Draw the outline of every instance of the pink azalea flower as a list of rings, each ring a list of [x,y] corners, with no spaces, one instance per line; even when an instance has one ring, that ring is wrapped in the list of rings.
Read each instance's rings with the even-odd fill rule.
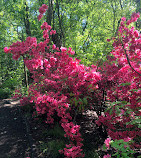
[[[42,7],[40,7],[39,10],[40,14],[42,14],[46,12],[46,11],[47,10]]]
[[[48,9],[48,6],[46,4],[42,4],[42,8],[47,9]]]
[[[53,43],[52,49],[55,50],[56,49],[56,45],[54,44]]]
[[[37,18],[38,18],[38,21],[40,21],[43,16],[43,14],[39,14]]]
[[[5,53],[8,53],[11,49],[7,47],[5,47],[4,50]]]
[[[110,39],[107,39],[107,42],[110,42]]]
[[[105,143],[106,147],[109,148],[110,144],[111,138],[107,138],[104,143]]]
[[[124,17],[121,18],[122,21],[126,21],[126,18]]]
[[[132,139],[128,137],[126,138],[124,138],[125,143],[126,142],[128,142]]]
[[[106,156],[105,154],[103,158],[111,158],[111,155],[107,154]]]
[[[60,48],[62,52],[66,52],[68,50],[66,49],[68,48],[62,47]]]

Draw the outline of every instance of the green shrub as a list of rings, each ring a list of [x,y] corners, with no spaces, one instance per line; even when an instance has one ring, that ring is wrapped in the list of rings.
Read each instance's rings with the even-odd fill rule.
[[[10,97],[10,96],[12,93],[11,88],[10,90],[7,86],[6,88],[1,88],[0,91],[0,99],[5,99],[9,97]]]
[[[51,140],[47,142],[42,142],[41,140],[40,145],[40,149],[43,155],[47,157],[54,158],[62,158],[62,155],[57,151],[65,147],[65,142],[63,140],[57,139],[55,140]]]

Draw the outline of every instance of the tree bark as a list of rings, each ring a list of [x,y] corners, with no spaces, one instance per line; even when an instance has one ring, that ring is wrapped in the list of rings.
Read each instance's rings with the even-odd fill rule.
[[[31,32],[29,18],[29,8],[27,4],[27,2],[25,2],[25,9],[24,22],[25,27],[26,31],[26,35],[29,36],[31,36]],[[24,62],[24,68],[25,82],[27,89],[28,87],[28,77],[27,70]],[[23,40],[24,40],[24,39],[23,38]],[[23,59],[24,61],[24,58]]]
[[[29,19],[29,8],[26,2],[25,3],[25,9],[24,22],[25,27],[27,36],[31,36],[30,24]]]
[[[136,12],[139,12],[141,16],[141,4],[140,0],[136,0]],[[140,30],[141,28],[141,20],[139,18],[136,23],[136,29]]]
[[[48,10],[47,15],[47,22],[50,26],[52,21],[53,15],[53,7],[54,1],[52,0],[47,1],[49,2]]]
[[[59,20],[59,30],[60,30],[60,42],[62,43],[62,41],[65,41],[65,39],[64,39],[64,32],[63,32],[63,28],[62,28],[62,21],[60,15],[59,3],[58,0],[56,0],[57,14],[58,14],[58,20]],[[64,42],[64,46],[65,46],[65,42]],[[63,39],[64,39],[64,40]]]

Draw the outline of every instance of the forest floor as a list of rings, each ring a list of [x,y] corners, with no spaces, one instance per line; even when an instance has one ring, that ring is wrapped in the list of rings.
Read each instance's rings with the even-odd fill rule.
[[[0,158],[23,158],[30,157],[33,155],[31,150],[29,138],[29,132],[28,134],[26,123],[23,117],[22,116],[21,111],[19,105],[19,100],[5,99],[1,100],[0,101]]]
[[[64,138],[64,134],[65,134],[63,130],[58,123],[53,125],[48,125],[42,121],[46,119],[44,118],[37,120],[29,116],[30,114],[28,116],[28,120],[30,127],[30,128],[32,135],[33,141],[34,141],[36,145],[36,149],[37,157],[42,158],[64,158],[64,156],[60,155],[58,151],[59,150],[64,148],[66,143],[66,139]],[[103,158],[104,153],[102,150],[102,146],[104,142],[104,141],[107,137],[107,133],[106,133],[96,125],[95,121],[97,118],[96,112],[92,110],[88,110],[84,112],[83,111],[82,115],[78,115],[76,119],[76,123],[80,125],[80,131],[82,135],[83,141],[84,147],[83,145],[83,150],[85,154],[85,158]]]
[[[24,158],[28,157],[33,158],[63,158],[63,156],[58,153],[58,150],[63,148],[65,144],[64,134],[62,129],[58,124],[50,126],[46,124],[41,120],[36,120],[31,117],[31,113],[23,109],[19,105],[19,101],[15,100],[8,99],[0,100],[0,158]],[[87,158],[102,158],[101,147],[106,137],[106,135],[97,127],[95,123],[95,119],[97,119],[97,114],[93,111],[87,110],[82,115],[78,115],[76,119],[77,123],[81,126],[81,133],[84,140],[83,142],[84,146],[83,149]]]

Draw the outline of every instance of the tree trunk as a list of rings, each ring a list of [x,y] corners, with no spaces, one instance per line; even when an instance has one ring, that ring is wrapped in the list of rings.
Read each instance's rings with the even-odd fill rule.
[[[27,2],[25,2],[25,9],[24,22],[25,27],[27,36],[31,36],[30,24],[29,19],[29,8],[27,4]],[[26,86],[28,89],[28,77],[27,70],[24,62],[24,67],[25,81]],[[24,61],[24,58],[23,59]]]
[[[136,6],[137,4],[136,8],[136,12],[139,12],[141,16],[141,4],[140,0],[136,0]],[[141,20],[139,18],[138,21],[136,23],[136,29],[140,30],[141,28]]]
[[[53,7],[54,1],[52,0],[47,1],[49,2],[48,10],[47,15],[47,22],[50,26],[52,21],[53,15]]]
[[[62,41],[64,41],[63,44],[65,46],[64,31],[63,33],[62,22],[62,21],[60,17],[60,13],[59,4],[58,0],[56,0],[56,5],[58,17],[59,22],[59,26],[60,34],[59,32],[60,38],[60,43],[62,46]]]
[[[29,19],[29,8],[26,2],[25,3],[25,9],[24,22],[25,27],[27,36],[31,36],[30,24]]]

